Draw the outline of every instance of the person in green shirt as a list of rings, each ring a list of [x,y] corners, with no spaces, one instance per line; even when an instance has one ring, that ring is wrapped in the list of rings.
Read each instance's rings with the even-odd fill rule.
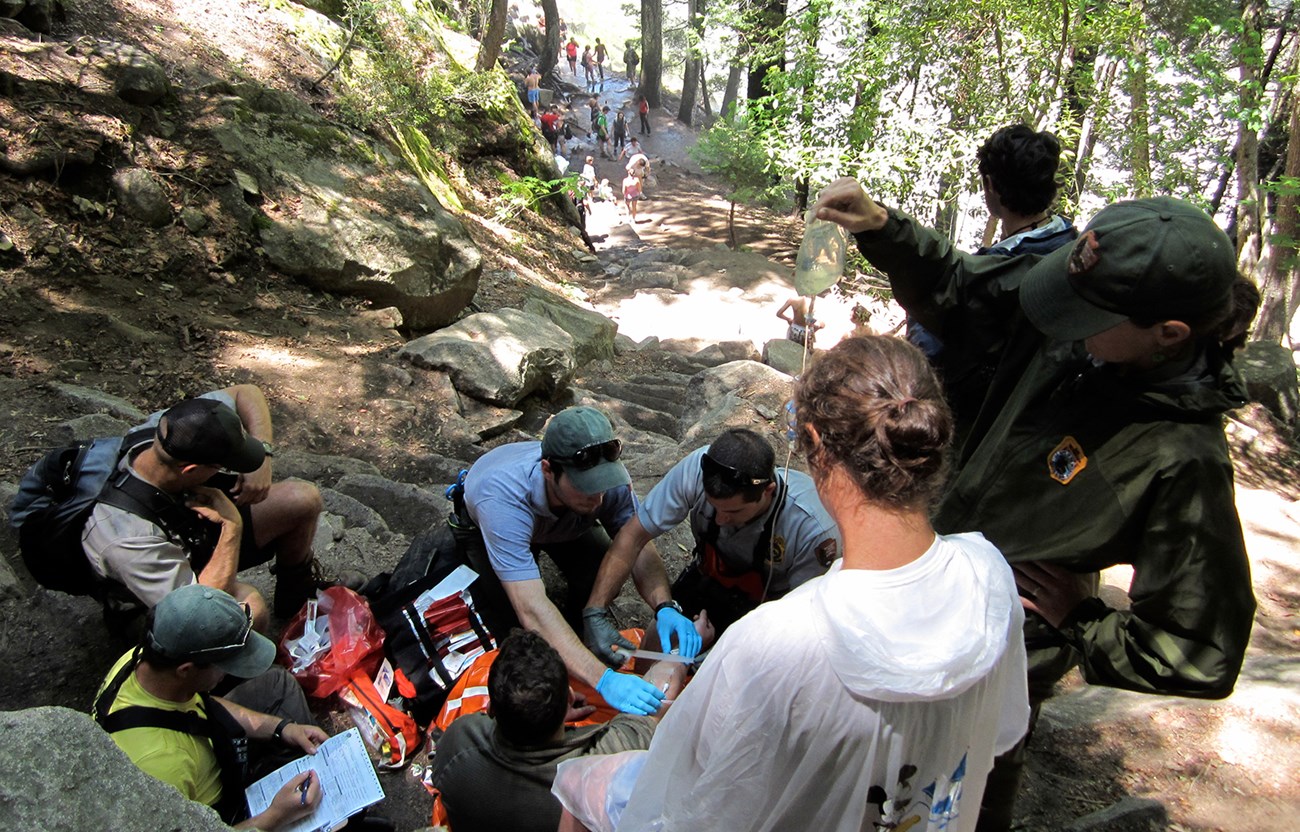
[[[1116,203],[1098,212],[1076,242],[1045,256],[980,257],[959,252],[949,240],[903,213],[877,205],[854,179],[840,179],[825,190],[814,207],[819,218],[837,222],[852,233],[865,258],[889,276],[894,295],[913,318],[957,350],[985,350],[996,344],[996,368],[982,401],[958,417],[972,425],[954,459],[954,476],[933,513],[939,532],[981,531],[1012,563],[1027,614],[1025,631],[1033,712],[1064,673],[1077,664],[1088,682],[1136,691],[1214,699],[1230,695],[1241,668],[1256,606],[1234,498],[1233,472],[1223,431],[1224,413],[1245,403],[1245,388],[1231,366],[1232,349],[1253,318],[1259,295],[1236,272],[1234,246],[1207,214],[1186,202],[1166,197]],[[1009,753],[990,781],[979,829],[1008,829],[1024,746]],[[1096,596],[1098,571],[1119,563],[1134,569],[1128,609],[1111,608]]]
[[[235,828],[278,830],[311,813],[320,802],[320,779],[303,772],[284,784],[265,811],[249,818],[243,792],[249,780],[247,744],[249,739],[284,748],[288,755],[313,754],[329,736],[313,723],[300,687],[281,667],[271,674],[276,645],[255,630],[250,606],[217,589],[193,583],[170,592],[149,614],[148,629],[141,646],[123,655],[111,669],[96,698],[92,715],[131,760],[144,772],[175,787],[186,798],[212,806]],[[224,698],[209,694],[227,675],[250,680]]]

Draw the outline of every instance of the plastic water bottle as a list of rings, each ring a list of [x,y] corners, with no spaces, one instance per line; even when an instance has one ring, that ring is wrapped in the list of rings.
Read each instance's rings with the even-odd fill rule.
[[[806,227],[797,257],[793,283],[797,294],[808,297],[812,297],[837,283],[843,273],[846,261],[846,238],[842,227],[835,223],[815,218],[813,211],[809,210],[805,216]]]

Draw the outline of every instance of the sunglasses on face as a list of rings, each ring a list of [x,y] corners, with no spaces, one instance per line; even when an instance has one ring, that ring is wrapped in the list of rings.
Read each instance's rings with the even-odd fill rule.
[[[703,473],[706,477],[714,476],[721,479],[723,483],[732,488],[745,488],[764,485],[772,481],[770,476],[754,477],[735,468],[721,463],[714,459],[706,452],[701,458],[701,466]]]
[[[554,457],[555,461],[579,471],[584,471],[595,467],[603,462],[613,462],[620,459],[622,450],[621,440],[615,439],[592,445],[582,448],[567,457]]]

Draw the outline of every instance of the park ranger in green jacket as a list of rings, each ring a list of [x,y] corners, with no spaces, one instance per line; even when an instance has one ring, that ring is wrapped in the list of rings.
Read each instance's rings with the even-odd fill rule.
[[[1226,235],[1200,209],[1169,197],[1118,203],[1099,212],[1076,243],[1043,257],[985,258],[959,252],[947,239],[902,213],[879,206],[850,178],[829,185],[817,203],[818,216],[838,222],[854,234],[863,256],[889,276],[895,296],[913,317],[952,348],[997,355],[997,369],[978,411],[957,416],[973,426],[956,454],[952,480],[935,513],[935,529],[942,533],[979,530],[998,546],[1014,567],[1027,615],[1030,698],[1039,703],[1068,669],[1078,663],[1089,682],[1140,691],[1216,699],[1230,694],[1241,667],[1256,607],[1234,498],[1232,471],[1223,430],[1223,412],[1245,403],[1244,388],[1233,371],[1226,341],[1239,340],[1259,300],[1236,274],[1234,249]],[[1116,564],[1133,565],[1130,609],[1111,609],[1095,596],[1097,571]],[[979,829],[1007,829],[1011,798],[1004,794],[1005,819],[987,822],[989,799]]]

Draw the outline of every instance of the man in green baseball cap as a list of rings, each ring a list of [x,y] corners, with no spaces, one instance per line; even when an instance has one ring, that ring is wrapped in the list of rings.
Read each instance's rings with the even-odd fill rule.
[[[1212,699],[1232,693],[1249,639],[1255,605],[1223,428],[1224,414],[1247,399],[1231,360],[1258,306],[1258,291],[1236,272],[1235,247],[1210,216],[1189,202],[1163,196],[1120,202],[1098,211],[1074,243],[1044,256],[980,257],[958,251],[946,237],[899,211],[876,204],[853,179],[842,179],[826,187],[814,208],[819,218],[837,222],[851,232],[865,258],[888,275],[896,300],[950,349],[988,354],[996,368],[979,401],[952,404],[969,428],[953,459],[953,475],[932,516],[938,533],[979,531],[1002,551],[1014,573],[1024,609],[1029,691],[1034,715],[1063,673],[1077,665],[1088,682],[1136,691]],[[1008,830],[1025,751],[1024,740],[1001,755],[988,780],[977,832]],[[1131,566],[1130,604],[1110,606],[1097,593],[1099,571],[1118,564]]]
[[[1232,308],[1232,288],[1237,276],[1234,248],[1226,234],[1199,208],[1169,196],[1113,204],[1099,211],[1078,240],[1044,257],[1027,271],[1019,296],[1024,311],[1036,328],[1059,341],[1081,341],[1129,321],[1197,321],[1209,311]]]
[[[312,755],[329,736],[314,724],[304,696],[296,681],[283,668],[274,666],[275,645],[255,629],[249,605],[218,589],[192,583],[171,591],[151,611],[142,645],[124,654],[110,671],[94,703],[93,716],[139,769],[176,787],[187,798],[215,807],[225,820],[239,828],[280,829],[312,812],[320,802],[320,778],[303,772],[286,782],[263,813],[249,819],[243,791],[249,781],[249,753],[278,765],[304,753]],[[227,674],[247,680],[222,698],[209,693]]]
[[[625,712],[647,715],[656,711],[664,694],[639,677],[612,671],[581,642],[582,613],[612,538],[635,515],[637,502],[628,473],[621,460],[622,446],[607,415],[595,408],[575,405],[552,416],[540,441],[518,442],[493,449],[473,463],[461,486],[452,487],[456,508],[451,520],[459,557],[481,576],[472,587],[476,608],[498,641],[518,626],[540,633],[561,655],[570,674],[593,686],[613,706]],[[668,581],[658,554],[650,544],[639,553],[634,571],[639,589],[652,609],[671,601]],[[535,556],[544,551],[565,575],[568,595],[563,612],[548,598]],[[694,623],[669,607],[659,611],[660,622],[673,631],[695,639]]]

